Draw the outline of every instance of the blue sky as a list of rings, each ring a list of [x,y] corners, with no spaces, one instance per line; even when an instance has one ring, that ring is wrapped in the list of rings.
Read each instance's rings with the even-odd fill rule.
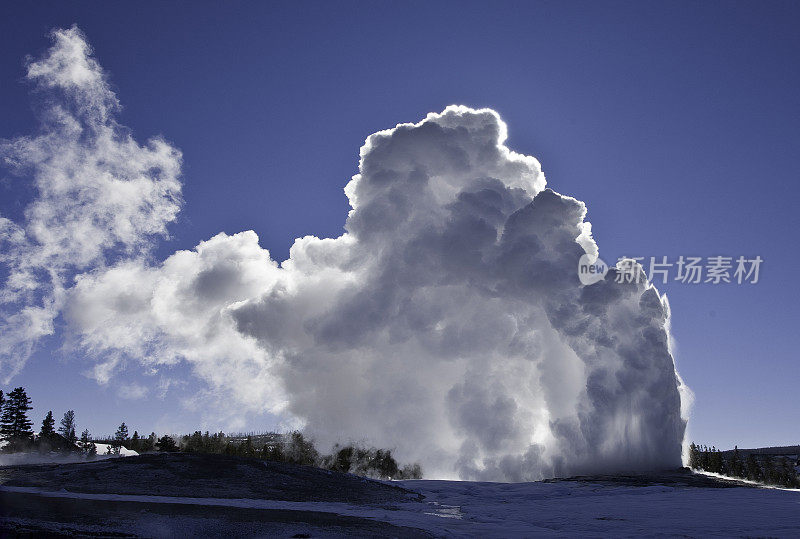
[[[761,256],[765,261],[758,285],[670,284],[658,287],[669,295],[679,371],[696,396],[690,429],[693,440],[724,447],[796,444],[800,409],[796,405],[800,258],[796,246],[800,130],[799,7],[789,2],[696,2],[344,3],[139,3],[129,8],[121,3],[38,3],[32,6],[6,3],[0,10],[0,136],[7,138],[32,132],[35,123],[28,86],[23,83],[23,57],[44,51],[49,29],[77,24],[86,34],[124,106],[120,119],[140,140],[160,133],[184,152],[184,210],[156,255],[162,258],[217,234],[253,229],[273,257],[283,261],[294,238],[309,234],[329,238],[340,235],[349,204],[341,188],[357,170],[358,150],[367,135],[455,103],[497,109],[509,126],[509,147],[540,159],[551,188],[585,201],[602,258],[611,263],[621,256]],[[181,365],[174,370],[188,382],[160,398],[128,400],[82,376],[81,358],[61,355],[57,338],[46,341],[10,386],[25,385],[34,402],[37,425],[46,412],[75,409],[79,425],[98,433],[112,432],[122,419],[138,431],[193,429],[201,417],[180,407],[180,402],[200,389]],[[30,193],[16,182],[0,184],[0,214],[17,218]],[[272,417],[253,418],[252,429],[272,428]]]

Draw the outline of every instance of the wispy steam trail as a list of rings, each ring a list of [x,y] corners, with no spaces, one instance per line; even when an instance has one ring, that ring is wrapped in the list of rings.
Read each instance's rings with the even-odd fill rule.
[[[27,79],[43,97],[40,132],[34,136],[0,141],[0,158],[3,164],[17,174],[31,179],[36,196],[25,210],[23,223],[18,224],[0,216],[0,262],[9,274],[0,291],[0,317],[3,327],[0,337],[0,379],[7,381],[21,369],[39,338],[54,333],[53,323],[64,303],[67,291],[76,273],[99,268],[116,255],[140,256],[146,253],[153,237],[166,235],[167,225],[175,220],[180,208],[181,153],[161,138],[152,139],[141,147],[115,119],[119,104],[82,33],[74,27],[52,32],[53,46],[42,59],[27,64]]]
[[[577,276],[578,259],[585,253],[598,254],[582,202],[549,190],[537,159],[510,151],[505,145],[506,126],[493,110],[452,106],[425,119],[371,135],[361,149],[359,172],[344,188],[351,205],[342,237],[296,239],[287,261],[275,263],[253,232],[218,236],[154,265],[143,254],[148,238],[162,233],[177,211],[179,153],[160,139],[143,148],[121,133],[111,117],[117,104],[81,35],[74,29],[55,33],[56,43],[45,58],[31,65],[29,77],[67,97],[67,106],[57,105],[41,136],[4,144],[5,158],[32,170],[39,194],[21,226],[4,221],[4,260],[13,270],[4,290],[7,320],[42,312],[47,328],[25,335],[23,323],[8,333],[20,347],[47,333],[62,307],[71,332],[90,355],[115,358],[98,364],[95,373],[102,381],[112,375],[116,360],[139,361],[151,370],[180,361],[188,362],[213,393],[235,399],[234,415],[268,410],[301,424],[323,444],[356,438],[396,449],[399,459],[420,461],[429,476],[524,481],[553,475],[679,466],[686,420],[681,415],[681,385],[669,348],[667,301],[645,283],[614,283],[614,269],[599,283],[583,287]],[[39,270],[51,264],[58,269],[44,276]],[[19,370],[21,362],[9,362],[7,372]],[[112,249],[117,263],[105,264]]]

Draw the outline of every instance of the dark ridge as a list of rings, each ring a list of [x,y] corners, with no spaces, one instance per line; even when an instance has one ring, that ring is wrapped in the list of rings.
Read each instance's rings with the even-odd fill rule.
[[[0,467],[0,485],[35,487],[56,491],[62,489],[73,492],[173,496],[201,498],[247,498],[292,501],[374,504],[421,500],[423,496],[409,490],[384,482],[308,466],[222,455],[205,454],[159,453],[70,464],[45,464],[4,466]]]
[[[781,446],[746,449],[739,448],[738,451],[740,455],[747,455],[751,453],[759,455],[800,455],[800,445],[796,445],[792,446]],[[734,450],[732,449],[720,452],[724,455],[732,454]]]

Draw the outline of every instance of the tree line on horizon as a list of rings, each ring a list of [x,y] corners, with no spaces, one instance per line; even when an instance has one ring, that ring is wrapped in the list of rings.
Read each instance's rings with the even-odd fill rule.
[[[140,436],[137,430],[130,437],[128,426],[123,421],[113,436],[96,439],[85,428],[78,439],[74,410],[66,411],[57,430],[52,410],[48,411],[43,421],[38,436],[34,433],[33,424],[28,417],[32,402],[23,387],[17,387],[6,396],[0,391],[0,436],[6,443],[2,450],[7,453],[28,452],[74,454],[89,459],[97,458],[97,445],[107,445],[106,455],[119,456],[124,448],[140,453],[162,452],[169,453],[177,452],[234,456],[309,466],[380,479],[422,479],[422,471],[419,464],[411,464],[401,467],[394,458],[390,449],[380,449],[357,444],[335,445],[331,454],[323,455],[315,447],[313,441],[306,438],[298,431],[285,434],[273,432],[243,436],[228,436],[221,432],[212,434],[200,431],[174,438],[168,435],[157,437],[154,431],[149,436]]]
[[[800,488],[800,478],[793,462],[784,456],[777,457],[770,455],[759,455],[749,450],[746,455],[742,455],[737,446],[731,451],[723,452],[712,446],[699,445],[692,442],[689,448],[689,467],[731,477],[744,479],[769,485],[790,488]]]
[[[83,430],[79,439],[76,433],[77,426],[73,409],[65,412],[57,429],[52,411],[48,411],[43,420],[38,435],[34,433],[32,421],[28,417],[28,412],[32,410],[31,401],[23,387],[17,387],[6,395],[0,389],[0,438],[5,443],[1,450],[6,453],[12,453],[36,451],[40,453],[58,452],[64,454],[81,453],[88,457],[95,457],[97,452],[88,429]],[[114,442],[107,454],[120,454],[121,443]]]

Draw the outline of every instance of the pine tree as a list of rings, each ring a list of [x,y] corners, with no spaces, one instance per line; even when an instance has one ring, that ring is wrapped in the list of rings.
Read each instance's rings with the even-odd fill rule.
[[[82,449],[83,448],[84,452],[88,453],[89,449],[89,446],[91,442],[91,437],[88,429],[84,429],[85,430],[82,432],[80,440]],[[93,442],[91,445],[94,446]],[[96,454],[96,448],[95,451]]]
[[[53,416],[52,411],[48,411],[42,423],[42,426],[40,432],[40,437],[44,439],[52,438],[55,433],[54,426],[55,422]]]
[[[396,461],[391,454],[391,450],[384,450],[378,449],[375,456],[374,468],[380,478],[388,478],[390,479],[397,476],[399,472],[399,468]]]
[[[743,477],[743,469],[738,449],[738,445],[736,445],[733,452],[731,457],[730,468],[730,475],[737,477]]]
[[[261,459],[281,462],[285,462],[285,456],[283,450],[283,443],[268,443],[263,446],[261,454]],[[349,462],[348,464],[348,471],[349,469]]]
[[[139,452],[141,448],[140,445],[140,438],[138,434],[138,431],[134,431],[130,441],[130,448],[131,450]]]
[[[159,451],[166,452],[177,452],[179,449],[174,439],[167,435],[163,435],[165,436],[161,437],[155,445],[156,445]]]
[[[764,479],[763,481],[767,484],[773,485],[778,484],[778,472],[776,468],[775,463],[771,455],[766,455],[764,462]]]
[[[146,440],[143,446],[144,451],[155,451],[156,447],[157,438],[155,433],[151,431],[151,433]]]
[[[712,446],[710,461],[710,471],[715,473],[722,474],[723,472],[722,466],[723,460],[720,451],[714,446]]]
[[[112,446],[114,454],[119,454],[122,446],[128,439],[128,429],[124,421],[119,427],[115,433],[113,442]]]
[[[82,452],[85,454],[87,459],[94,459],[97,454],[97,446],[93,443],[92,438],[88,429],[84,429],[84,430],[81,434],[80,440],[80,444],[82,448]]]
[[[76,431],[75,414],[73,410],[68,410],[64,415],[60,422],[60,426],[57,431],[71,444],[77,440]]]
[[[422,470],[419,464],[416,463],[412,465],[408,465],[404,466],[399,475],[399,479],[422,479],[423,475]]]
[[[290,436],[285,448],[285,455],[289,463],[312,466],[316,465],[319,459],[319,455],[313,444],[313,442],[305,439],[302,433],[295,431]]]
[[[31,405],[31,400],[27,395],[23,387],[17,387],[9,394],[0,418],[0,433],[10,444],[9,449],[14,450],[21,449],[30,444],[33,438],[32,423],[27,416],[27,412],[32,409]]]
[[[746,475],[747,479],[754,481],[759,481],[762,476],[761,470],[758,462],[754,453],[749,453],[747,456],[745,465]]]
[[[239,455],[247,457],[251,457],[255,456],[255,449],[252,442],[252,438],[248,435],[246,439],[240,446],[239,449]]]
[[[210,437],[210,452],[217,454],[222,454],[224,451],[227,443],[227,439],[224,433],[220,431],[219,433],[216,433]]]

